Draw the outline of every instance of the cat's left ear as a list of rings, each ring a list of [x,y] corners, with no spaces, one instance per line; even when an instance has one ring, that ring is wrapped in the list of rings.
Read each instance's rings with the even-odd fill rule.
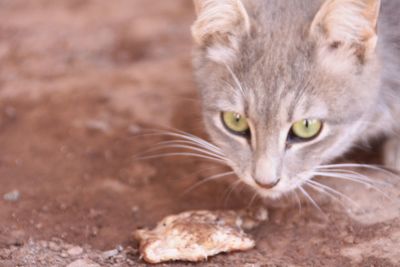
[[[316,37],[320,44],[331,50],[344,50],[349,56],[352,54],[362,61],[375,53],[377,41],[377,24],[381,1],[379,0],[326,0],[316,15],[311,26],[311,34]]]

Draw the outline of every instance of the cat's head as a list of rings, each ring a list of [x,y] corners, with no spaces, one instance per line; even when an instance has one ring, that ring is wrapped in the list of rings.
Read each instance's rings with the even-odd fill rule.
[[[305,1],[259,0],[195,0],[197,19],[192,28],[195,43],[194,62],[195,73],[203,102],[203,114],[206,127],[213,141],[220,147],[232,168],[243,181],[252,186],[263,196],[275,198],[296,188],[312,177],[318,166],[332,160],[348,150],[356,138],[362,137],[377,98],[379,83],[379,63],[376,55],[377,35],[376,31],[380,0],[309,0]]]

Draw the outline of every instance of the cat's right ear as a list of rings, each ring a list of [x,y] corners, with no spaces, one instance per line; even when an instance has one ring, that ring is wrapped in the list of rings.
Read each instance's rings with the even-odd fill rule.
[[[238,48],[240,37],[244,34],[250,33],[250,22],[248,14],[241,0],[194,0],[197,18],[191,29],[193,38],[197,46],[208,50],[209,58],[220,63],[229,60],[229,58]]]

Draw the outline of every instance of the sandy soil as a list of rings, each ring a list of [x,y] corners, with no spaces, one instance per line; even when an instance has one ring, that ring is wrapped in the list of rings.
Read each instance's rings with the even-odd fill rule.
[[[203,184],[185,194],[188,188],[210,175],[227,170],[210,162],[187,158],[171,158],[137,161],[136,156],[168,137],[142,135],[149,129],[172,127],[203,136],[202,127],[195,87],[192,80],[190,57],[191,45],[189,27],[193,17],[191,0],[129,0],[107,1],[85,0],[0,0],[0,197],[0,266],[134,266],[145,266],[138,255],[136,242],[132,240],[132,231],[138,227],[153,225],[164,216],[183,211],[197,209],[235,209],[256,205],[260,200],[252,201],[254,193],[240,186],[231,192],[235,177]],[[266,203],[270,208],[270,221],[251,233],[257,238],[257,248],[249,252],[217,256],[198,266],[400,266],[400,222],[399,187],[393,177],[394,187],[384,188],[391,200],[374,190],[349,182],[331,184],[352,198],[360,206],[353,206],[344,199],[345,206],[319,194],[315,196],[323,212],[303,200],[300,207],[293,197],[274,203]],[[367,173],[375,179],[382,179],[383,174]],[[163,266],[189,266],[189,264],[177,263]]]

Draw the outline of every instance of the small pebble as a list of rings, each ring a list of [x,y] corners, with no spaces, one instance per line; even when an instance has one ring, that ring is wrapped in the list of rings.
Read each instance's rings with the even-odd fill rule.
[[[99,228],[95,226],[94,225],[91,229],[90,235],[94,237],[98,235],[99,231]]]
[[[11,118],[15,118],[16,116],[16,109],[14,108],[15,107],[9,106],[4,109],[4,113],[5,113],[7,117]]]
[[[132,207],[132,212],[134,213],[138,213],[140,209],[139,206],[136,205]]]
[[[60,251],[60,249],[61,249],[59,245],[58,245],[54,242],[49,242],[48,245],[49,249],[56,252]]]
[[[0,260],[10,259],[11,258],[11,254],[12,254],[11,250],[7,249],[2,249],[4,250],[0,250]]]
[[[48,248],[48,243],[45,241],[39,241],[39,245],[43,248],[46,248],[44,249]]]
[[[20,196],[20,192],[18,190],[14,190],[10,192],[9,192],[5,194],[4,193],[3,199],[6,201],[11,202],[15,202],[19,200]]]
[[[354,236],[348,235],[350,236],[346,236],[343,240],[345,243],[349,244],[353,244],[355,243],[355,239]]]
[[[71,256],[77,256],[82,254],[83,253],[83,249],[81,247],[77,246],[73,247],[69,249],[68,250],[68,254]]]
[[[128,264],[132,266],[136,263],[130,259],[128,259],[126,260],[127,264]]]
[[[258,264],[250,263],[248,263],[243,266],[245,267],[262,267],[262,265]]]
[[[328,246],[322,246],[320,249],[320,251],[322,254],[323,255],[326,257],[332,257],[334,256],[334,252],[333,252],[332,248],[331,248]]]
[[[41,211],[44,212],[48,212],[50,208],[49,207],[48,205],[45,205],[41,207]]]
[[[63,252],[59,255],[63,258],[67,258],[68,256],[69,255],[65,252]]]
[[[69,267],[100,267],[100,265],[91,261],[87,260],[79,259],[81,260],[77,260],[73,262],[66,266]]]
[[[140,126],[133,124],[131,125],[130,125],[128,129],[129,133],[134,134],[139,134],[142,130],[142,128]]]
[[[102,254],[103,258],[108,259],[116,257],[117,255],[121,253],[124,249],[122,245],[118,245],[115,249],[103,252]]]
[[[106,259],[109,259],[114,257],[118,255],[121,252],[117,249],[113,249],[113,250],[106,251],[102,253],[102,257]]]
[[[95,209],[90,209],[89,212],[89,218],[93,219],[101,217],[104,213],[104,211]]]
[[[110,131],[110,127],[108,123],[104,121],[100,120],[90,120],[86,122],[86,127],[91,130],[95,130],[100,132],[107,133]]]
[[[6,242],[7,244],[17,246],[21,246],[25,244],[23,243],[27,243],[23,240],[26,240],[26,235],[25,231],[21,230],[15,230],[11,231],[7,241],[6,239]]]
[[[263,207],[260,207],[256,212],[255,216],[255,220],[256,218],[257,220],[262,222],[267,221],[269,217],[268,212],[268,210]]]

